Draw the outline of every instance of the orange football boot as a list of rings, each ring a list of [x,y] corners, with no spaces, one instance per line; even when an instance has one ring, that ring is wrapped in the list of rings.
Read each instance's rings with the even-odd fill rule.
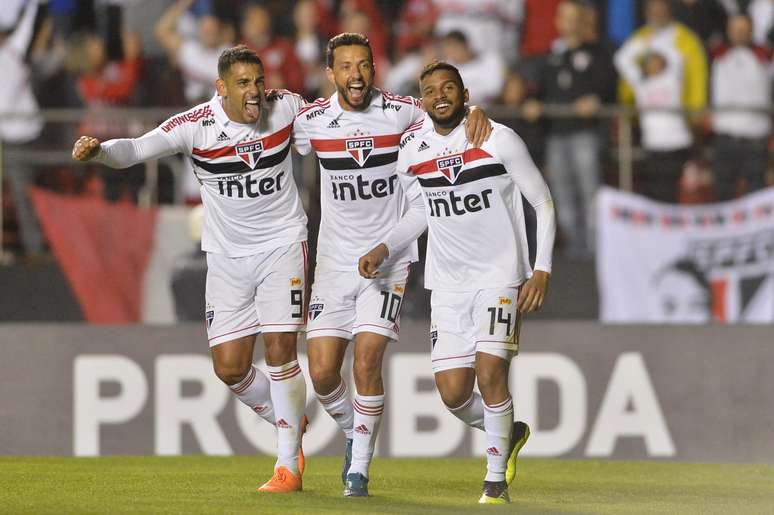
[[[258,492],[279,493],[287,493],[299,491],[302,491],[302,480],[300,474],[297,476],[291,472],[284,466],[280,466],[275,469],[274,474],[270,480],[258,488]]]

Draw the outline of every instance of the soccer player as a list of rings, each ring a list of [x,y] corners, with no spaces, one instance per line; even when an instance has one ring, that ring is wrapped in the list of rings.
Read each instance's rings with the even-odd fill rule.
[[[411,243],[429,226],[425,284],[431,291],[431,316],[432,366],[440,396],[450,412],[469,425],[486,431],[487,470],[480,503],[497,504],[510,502],[507,486],[514,480],[517,454],[529,436],[529,428],[523,422],[514,422],[512,398],[508,388],[509,363],[518,350],[520,315],[542,307],[548,286],[555,229],[554,207],[548,188],[519,137],[508,127],[495,123],[491,137],[479,148],[472,147],[463,127],[468,93],[455,66],[437,61],[424,68],[420,80],[421,101],[430,118],[403,135],[397,169],[411,208],[387,238],[359,260],[359,270],[365,278],[379,278],[379,267]],[[537,221],[537,253],[534,271],[530,267],[521,195],[535,208]],[[476,380],[481,394],[472,391]]]
[[[389,257],[378,280],[365,280],[357,274],[358,257],[386,237],[402,216],[405,201],[395,170],[400,136],[425,115],[417,99],[389,94],[374,87],[373,55],[368,39],[361,34],[343,33],[331,39],[327,46],[327,76],[337,89],[329,99],[319,99],[302,110],[295,119],[294,136],[297,149],[304,154],[315,151],[321,167],[321,222],[319,232],[315,277],[309,307],[307,334],[310,373],[315,391],[323,407],[336,421],[346,436],[345,462],[342,473],[345,496],[368,496],[369,467],[384,406],[384,392],[381,373],[383,356],[389,341],[398,339],[400,309],[410,264],[418,259],[414,242]],[[355,397],[351,402],[341,376],[341,369],[347,345],[354,336]],[[490,124],[480,110],[474,110],[468,129],[470,140],[479,143],[489,134]]]
[[[272,478],[258,489],[264,492],[286,492],[302,490],[303,455],[298,452],[305,424],[306,385],[297,361],[296,334],[304,328],[304,296],[307,253],[307,219],[293,178],[290,157],[291,135],[294,118],[305,102],[297,95],[282,91],[265,92],[263,65],[257,54],[242,45],[222,51],[218,63],[217,94],[209,101],[175,116],[137,139],[117,139],[104,142],[84,135],[76,141],[71,155],[78,161],[93,160],[113,168],[124,168],[146,160],[179,153],[188,157],[192,171],[200,184],[204,213],[202,248],[207,254],[206,325],[215,373],[243,403],[277,428],[278,458]],[[253,365],[253,347],[259,331],[263,336],[269,379]]]

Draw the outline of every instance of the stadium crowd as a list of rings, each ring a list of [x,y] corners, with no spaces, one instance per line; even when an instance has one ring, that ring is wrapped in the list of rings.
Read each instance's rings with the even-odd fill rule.
[[[333,88],[324,76],[324,44],[334,34],[345,31],[367,34],[374,49],[377,85],[398,94],[417,94],[417,77],[424,64],[441,58],[458,66],[474,103],[489,108],[494,118],[511,126],[522,136],[545,174],[556,198],[563,248],[571,255],[591,256],[594,230],[590,209],[598,186],[617,183],[616,121],[604,107],[618,103],[640,109],[634,190],[661,201],[691,203],[730,199],[774,182],[770,169],[772,48],[774,44],[774,0],[302,0],[298,1],[180,0],[7,0],[0,16],[0,61],[5,77],[0,86],[0,112],[25,112],[26,116],[0,118],[5,184],[3,242],[30,256],[42,253],[45,244],[27,192],[32,183],[74,193],[136,200],[144,179],[142,167],[124,174],[104,173],[98,168],[39,165],[29,160],[31,149],[67,147],[79,133],[103,138],[140,134],[150,128],[127,117],[101,117],[102,109],[121,107],[185,107],[210,99],[217,74],[217,59],[223,49],[240,42],[256,50],[264,62],[268,87],[300,92],[308,100],[331,95]],[[64,130],[61,124],[44,124],[41,109],[84,108],[80,124]],[[195,201],[195,183],[188,194]]]

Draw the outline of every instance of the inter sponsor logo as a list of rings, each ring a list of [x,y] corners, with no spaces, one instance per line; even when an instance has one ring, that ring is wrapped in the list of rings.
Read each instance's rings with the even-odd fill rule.
[[[359,166],[363,166],[374,148],[374,142],[373,138],[360,138],[356,139],[350,139],[346,140],[346,150],[355,160]]]
[[[286,172],[282,171],[274,177],[264,177],[260,179],[255,178],[250,175],[238,175],[227,177],[218,181],[218,189],[220,194],[228,197],[245,198],[243,197],[254,198],[272,194],[281,191],[281,179]]]
[[[263,149],[263,143],[259,140],[241,143],[235,146],[237,156],[251,168],[249,169],[255,169]]]
[[[395,193],[398,176],[394,175],[386,178],[367,180],[362,177],[362,175],[357,175],[354,179],[354,183],[348,182],[332,182],[332,191],[334,199],[343,201],[360,199],[367,200],[374,198],[381,198],[386,197]]]
[[[458,216],[481,211],[491,207],[491,202],[490,197],[493,193],[493,189],[484,189],[480,194],[476,193],[472,193],[465,195],[457,195],[454,191],[450,191],[448,197],[442,196],[428,197],[427,200],[431,217],[441,217]]]
[[[449,156],[435,160],[438,169],[450,183],[454,183],[461,172],[464,162],[462,154]]]

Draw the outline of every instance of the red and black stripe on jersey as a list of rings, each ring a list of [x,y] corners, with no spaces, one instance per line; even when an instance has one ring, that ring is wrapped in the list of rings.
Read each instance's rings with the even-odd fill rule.
[[[284,161],[290,150],[290,137],[293,125],[291,124],[278,131],[259,139],[263,147],[262,154],[283,144],[280,150],[270,155],[259,158],[252,168],[237,155],[236,146],[228,146],[210,149],[193,148],[191,158],[196,166],[212,174],[237,174],[250,172],[257,169],[271,168],[278,165]],[[211,161],[222,157],[233,157],[237,160],[216,163]]]
[[[446,187],[468,183],[491,177],[508,174],[506,168],[500,163],[490,163],[472,167],[467,167],[467,165],[481,159],[492,158],[490,154],[479,148],[470,148],[459,154],[439,157],[410,166],[408,171],[417,177],[421,187],[428,188]],[[456,156],[461,156],[463,165],[462,169],[453,181],[442,173],[438,165],[439,161],[446,160]],[[431,174],[440,174],[440,176],[428,177],[421,176]]]
[[[360,168],[373,168],[388,165],[397,161],[399,151],[377,154],[372,150],[397,147],[401,138],[400,134],[383,135],[330,139],[311,139],[310,143],[318,154],[319,160],[322,167],[327,170],[350,170]],[[347,148],[347,141],[358,140],[360,139],[366,140],[370,139],[374,142],[371,152],[365,159],[362,165],[353,157],[321,157],[319,152],[350,152]]]

